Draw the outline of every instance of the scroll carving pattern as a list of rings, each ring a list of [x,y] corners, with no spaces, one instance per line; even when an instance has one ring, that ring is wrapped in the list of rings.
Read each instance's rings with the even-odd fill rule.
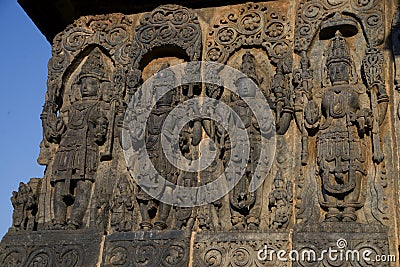
[[[90,45],[99,45],[108,51],[112,58],[116,62],[120,65],[122,69],[126,69],[130,61],[130,55],[132,34],[131,29],[132,22],[130,18],[122,14],[106,14],[108,15],[86,16],[82,17],[66,28],[66,30],[58,34],[53,40],[52,53],[52,57],[49,62],[48,95],[49,101],[55,100],[54,98],[60,95],[60,90],[62,86],[62,79],[67,69],[73,61],[76,56],[86,47]]]
[[[290,38],[291,34],[290,27],[287,17],[274,10],[260,4],[252,3],[245,4],[236,12],[232,12],[225,16],[220,18],[217,23],[213,26],[213,30],[208,34],[207,41],[207,50],[205,56],[205,60],[214,61],[220,63],[226,63],[231,55],[240,48],[245,47],[261,47],[265,49],[272,61],[276,64],[282,61],[287,69],[291,69],[291,45]]]
[[[264,253],[259,253],[260,249],[263,250],[266,246],[269,251],[276,250],[274,251],[289,249],[289,244],[287,238],[274,236],[269,238],[261,238],[262,234],[257,238],[254,239],[254,236],[249,237],[248,240],[242,240],[240,236],[235,243],[228,239],[224,239],[224,234],[217,234],[220,239],[219,241],[213,239],[208,242],[205,240],[206,236],[200,237],[201,240],[195,241],[194,248],[193,266],[199,267],[202,266],[230,266],[234,267],[251,266],[290,266],[289,262],[279,261],[276,257],[270,258],[268,256],[268,251],[264,256]]]
[[[363,1],[357,0],[353,0],[349,1],[345,0],[325,0],[321,1],[317,0],[301,0],[297,10],[298,10],[296,18],[296,31],[294,40],[296,51],[304,51],[308,49],[318,31],[320,23],[328,18],[331,13],[346,10],[347,13],[353,14],[362,22],[362,26],[365,31],[366,38],[369,45],[374,47],[382,44],[386,35],[382,29],[384,26],[384,1],[374,0],[367,0]]]
[[[189,239],[157,239],[139,240],[135,238],[127,240],[123,241],[122,240],[115,241],[110,241],[106,243],[104,262],[102,266],[106,267],[117,266],[176,266],[187,266],[189,261]]]
[[[182,49],[186,54],[189,61],[200,60],[202,48],[202,38],[200,25],[196,14],[190,9],[177,5],[163,5],[146,14],[140,19],[140,23],[135,29],[135,35],[132,42],[131,56],[132,62],[132,68],[130,74],[129,88],[134,88],[138,86],[141,78],[141,62],[146,54],[151,52],[154,48],[165,46],[173,46]]]

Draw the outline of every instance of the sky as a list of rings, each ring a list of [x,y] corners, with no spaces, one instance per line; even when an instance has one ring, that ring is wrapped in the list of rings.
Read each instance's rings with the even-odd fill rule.
[[[47,75],[47,63],[51,56],[51,46],[17,2],[17,0],[0,0],[0,49],[1,53],[0,62],[0,163],[0,239],[5,235],[12,223],[12,205],[10,199],[13,191],[17,191],[20,180],[27,183],[30,178],[43,177],[44,167],[37,164],[37,160],[42,133],[40,115],[45,98]]]

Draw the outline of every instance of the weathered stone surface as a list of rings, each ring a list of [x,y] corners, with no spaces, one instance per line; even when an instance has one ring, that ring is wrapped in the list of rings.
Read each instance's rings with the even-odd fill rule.
[[[377,262],[374,257],[377,255],[390,255],[389,250],[387,227],[379,225],[369,225],[354,223],[350,223],[346,225],[335,223],[325,222],[320,224],[301,225],[295,227],[293,234],[293,249],[298,251],[299,255],[299,261],[294,264],[294,266],[310,266],[310,264],[316,264],[316,266],[366,266],[370,265],[377,266],[391,266],[389,261]],[[368,263],[363,257],[363,253],[367,250],[372,252],[366,256],[373,261]],[[327,253],[331,250],[331,257],[321,257],[323,250]],[[315,258],[313,254],[305,254],[305,251],[316,251]]]
[[[190,255],[190,232],[184,231],[170,231],[138,231],[134,233],[117,233],[107,236],[104,247],[103,258],[103,262],[102,266],[106,267],[117,266],[188,266]]]
[[[290,266],[290,262],[281,262],[277,259],[276,255],[270,258],[268,257],[264,258],[264,254],[258,252],[266,247],[268,251],[290,250],[290,233],[258,232],[249,232],[245,233],[235,232],[212,232],[202,233],[202,232],[195,235],[193,255],[193,266],[199,267],[202,266]]]
[[[12,233],[8,233],[3,238],[0,247],[0,266],[48,266],[67,267],[90,266],[96,266],[99,259],[102,236],[96,229],[83,229],[74,231],[35,231]]]
[[[40,246],[33,237],[37,234],[50,247],[40,259],[46,267],[63,263],[61,258],[51,258],[54,253],[64,253],[64,247],[82,246],[87,241],[79,234],[94,228],[103,237],[101,266],[291,266],[290,262],[278,259],[262,260],[257,255],[265,246],[276,251],[304,250],[311,247],[318,253],[336,245],[340,238],[346,239],[348,249],[371,250],[374,255],[397,255],[398,234],[399,128],[399,16],[394,2],[381,0],[277,0],[251,3],[225,1],[218,6],[207,1],[181,1],[159,6],[152,2],[141,6],[121,1],[92,5],[90,1],[66,1],[75,11],[59,19],[56,28],[74,17],[74,22],[58,30],[52,45],[52,57],[49,62],[48,89],[42,114],[43,136],[39,163],[46,166],[44,177],[31,180],[26,186],[23,182],[11,198],[14,208],[13,225],[1,244],[0,258],[14,265],[18,252],[25,262],[33,255],[29,247],[21,246],[24,232],[34,248]],[[228,185],[240,173],[237,184],[218,198],[192,207],[178,205],[186,201],[201,200],[214,193],[208,186],[221,177]],[[319,262],[295,261],[294,266],[364,266],[372,263],[351,261],[337,262],[325,259]],[[205,186],[208,190],[186,195],[176,194],[178,186],[188,187]],[[212,63],[220,63],[241,71],[246,77],[224,77],[225,68]],[[271,118],[257,116],[258,100],[263,100],[271,112]],[[217,105],[200,100],[201,95],[222,103],[238,115],[233,115]],[[178,140],[164,151],[162,139],[173,140],[173,131],[178,131]],[[264,143],[273,144],[271,159],[262,153]],[[215,154],[207,168],[200,168],[206,153]],[[228,126],[237,126],[242,138],[235,141]],[[176,166],[185,161],[194,162],[191,171]],[[60,232],[60,245],[55,251],[52,241]],[[180,197],[170,202],[159,200],[169,194]],[[241,146],[248,138],[249,158]],[[180,71],[170,70],[181,63],[189,63]],[[21,1],[30,11],[40,16],[28,2]],[[86,6],[93,14],[79,17]],[[172,113],[185,103],[188,110]],[[44,32],[50,37],[55,28],[49,27]],[[382,262],[380,266],[395,266],[394,262]],[[185,116],[195,116],[182,126]],[[262,181],[261,186],[254,189],[254,181]],[[75,260],[73,252],[67,259]],[[147,185],[143,180],[156,181]]]

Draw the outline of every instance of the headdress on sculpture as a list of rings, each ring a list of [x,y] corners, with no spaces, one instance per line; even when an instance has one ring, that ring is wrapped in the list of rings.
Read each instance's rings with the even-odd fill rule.
[[[85,77],[93,77],[97,78],[101,81],[110,80],[107,77],[106,65],[102,53],[99,48],[96,47],[96,48],[91,51],[87,58],[87,59],[82,66],[81,71],[79,75],[79,80]]]
[[[279,181],[285,182],[284,181],[284,179],[283,179],[281,171],[278,171],[276,174],[275,179],[274,177],[274,182]]]
[[[242,57],[242,63],[240,69],[240,71],[246,75],[254,81],[257,85],[259,84],[258,77],[256,73],[256,61],[255,57],[251,52],[247,51],[246,52]]]
[[[176,79],[175,74],[171,69],[169,69],[170,66],[168,62],[165,62],[160,69],[155,75],[152,83],[155,90],[154,94],[158,100],[157,103],[158,106],[168,106],[172,104],[173,100],[173,93],[170,89],[175,87],[176,83]]]
[[[174,87],[176,83],[176,79],[175,74],[171,69],[169,69],[170,66],[168,62],[167,62],[163,64],[159,71],[155,74],[153,82],[153,86],[162,85],[166,86],[170,86]]]
[[[328,67],[333,63],[342,62],[347,64],[350,66],[352,65],[351,61],[352,62],[349,50],[347,46],[345,38],[342,35],[339,31],[337,31],[334,37],[331,39],[329,48],[328,48],[326,56],[326,66]]]

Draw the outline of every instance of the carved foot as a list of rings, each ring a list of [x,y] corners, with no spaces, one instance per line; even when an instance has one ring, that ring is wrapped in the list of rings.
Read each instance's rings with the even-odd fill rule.
[[[339,215],[341,214],[335,213],[327,213],[325,217],[325,220],[323,221],[328,222],[339,222],[340,220]]]
[[[168,226],[165,222],[161,221],[158,221],[154,223],[154,229],[157,230],[163,230],[167,228]]]
[[[148,231],[152,229],[153,228],[153,224],[149,222],[145,221],[146,222],[141,222],[140,224],[140,228],[143,230]]]
[[[248,226],[248,230],[257,230],[258,229],[258,225],[254,223],[249,223]]]
[[[342,217],[343,217],[343,221],[346,222],[352,222],[357,220],[357,215],[355,213],[349,212],[350,213],[343,212]]]
[[[61,223],[63,222],[53,220],[53,225],[48,228],[51,230],[64,230],[65,228],[65,223]]]

